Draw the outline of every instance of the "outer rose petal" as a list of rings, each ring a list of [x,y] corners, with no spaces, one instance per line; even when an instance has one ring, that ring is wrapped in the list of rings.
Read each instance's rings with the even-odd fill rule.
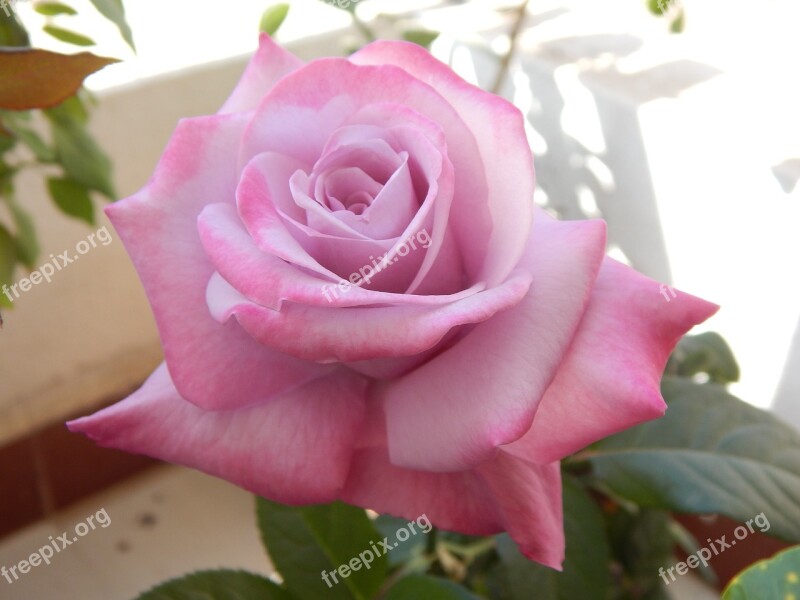
[[[481,197],[474,200],[481,202],[480,211],[486,210],[484,203],[488,205],[493,228],[485,254],[471,256],[472,260],[480,261],[480,265],[468,264],[469,268],[479,270],[478,278],[486,281],[490,287],[504,280],[520,259],[527,244],[533,214],[534,170],[530,148],[524,132],[524,121],[519,109],[509,102],[468,83],[461,78],[449,67],[436,59],[426,50],[416,44],[390,41],[377,41],[366,46],[351,56],[349,61],[361,65],[389,64],[398,66],[416,78],[432,86],[453,106],[476,138],[488,185],[488,200]],[[469,202],[457,191],[457,200],[454,204],[455,211],[451,218],[457,230],[466,233],[466,238],[460,240],[462,248],[467,247],[470,237],[479,238],[479,232],[472,236],[467,233],[475,224],[471,207],[457,202]],[[456,183],[458,187],[460,180],[457,174]]]
[[[173,385],[163,364],[138,391],[125,400],[95,414],[68,423],[70,430],[86,434],[100,444],[150,456],[194,468],[230,481],[257,494],[288,504],[322,503],[335,500],[345,481],[356,437],[364,416],[366,380],[343,370],[316,381],[265,404],[231,411],[205,411],[181,399]]]
[[[123,241],[139,273],[155,315],[171,376],[182,397],[206,409],[231,408],[268,400],[273,396],[329,372],[328,368],[292,358],[258,344],[234,323],[223,325],[212,319],[205,301],[206,286],[215,269],[203,250],[195,219],[209,201],[234,204],[237,181],[236,148],[248,119],[246,113],[183,120],[176,129],[151,181],[135,195],[109,206],[106,211]]]
[[[502,285],[446,305],[434,306],[411,305],[374,308],[354,307],[346,309],[327,308],[284,303],[279,312],[259,306],[249,301],[216,273],[210,280],[207,292],[208,305],[214,317],[223,323],[235,315],[237,321],[253,338],[270,347],[299,358],[326,363],[336,361],[349,362],[379,358],[413,356],[432,348],[454,327],[484,321],[508,307],[518,303],[530,287],[530,275],[523,271],[513,273]]]
[[[502,527],[518,544],[522,553],[528,558],[560,571],[565,555],[561,477],[560,464],[556,462],[544,465],[538,465],[519,459],[503,452],[498,452],[494,459],[481,465],[475,469],[485,482],[495,499],[502,521]]]
[[[438,471],[463,470],[489,457],[497,446],[516,440],[530,428],[540,400],[556,373],[581,319],[604,254],[605,244],[605,224],[601,221],[556,221],[541,211],[535,221],[526,256],[519,266],[533,274],[531,289],[522,301],[478,326],[456,345],[389,386],[385,395],[390,456],[394,464],[410,468]]]
[[[501,453],[476,469],[452,473],[434,473],[401,468],[391,464],[383,446],[357,450],[342,498],[346,502],[412,520],[424,513],[436,527],[472,535],[488,535],[507,530],[528,558],[559,570],[564,557],[564,542],[559,463],[540,467]]]
[[[219,114],[248,111],[255,109],[267,93],[279,79],[303,65],[303,61],[276,44],[267,34],[261,34],[259,38],[259,48],[248,64],[242,77],[236,88],[220,110]]]
[[[669,354],[682,335],[717,311],[718,306],[684,293],[667,303],[659,292],[658,283],[611,259],[606,257],[586,313],[570,350],[542,401],[530,431],[519,440],[505,447],[509,452],[543,464],[565,457],[596,441],[642,422],[662,416],[666,408],[659,389],[661,377]]]

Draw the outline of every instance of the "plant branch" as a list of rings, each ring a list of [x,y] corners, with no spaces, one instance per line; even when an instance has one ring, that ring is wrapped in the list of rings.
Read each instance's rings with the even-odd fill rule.
[[[529,0],[522,0],[516,11],[516,18],[509,36],[510,40],[508,50],[502,58],[494,83],[491,89],[492,93],[499,94],[500,90],[509,70],[511,61],[516,51],[519,35],[526,17]]]

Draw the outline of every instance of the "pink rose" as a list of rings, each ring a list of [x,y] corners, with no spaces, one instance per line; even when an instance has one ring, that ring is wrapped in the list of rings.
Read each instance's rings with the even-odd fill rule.
[[[327,58],[305,64],[264,37],[242,80],[218,114],[181,121],[151,181],[139,192],[107,209],[140,274],[160,329],[166,361],[138,391],[121,403],[68,425],[103,444],[185,465],[216,475],[272,500],[295,505],[340,500],[410,519],[424,513],[438,527],[474,535],[508,531],[529,558],[559,569],[564,556],[559,460],[592,442],[665,412],[658,384],[668,354],[684,332],[713,313],[716,306],[683,293],[666,303],[657,284],[605,256],[605,225],[601,220],[560,222],[533,208],[534,172],[520,112],[507,101],[469,85],[417,45],[376,41],[347,59]]]

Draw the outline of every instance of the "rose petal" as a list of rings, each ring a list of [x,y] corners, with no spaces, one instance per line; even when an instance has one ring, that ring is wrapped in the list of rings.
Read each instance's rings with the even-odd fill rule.
[[[369,290],[358,286],[352,286],[347,293],[338,292],[334,294],[331,289],[337,282],[318,278],[277,257],[259,250],[242,223],[233,207],[225,204],[214,204],[206,207],[198,219],[199,230],[206,252],[221,275],[246,298],[264,307],[279,310],[285,300],[301,304],[331,307],[378,305],[439,305],[454,302],[484,290],[485,286],[478,284],[457,294],[447,295],[426,295],[396,294]]]
[[[451,473],[433,473],[400,468],[390,463],[384,447],[358,449],[354,455],[351,471],[341,497],[346,502],[409,520],[425,516],[434,526],[471,535],[489,535],[507,530],[528,558],[559,570],[564,559],[564,543],[559,463],[543,466],[533,465],[501,453],[478,469]]]
[[[243,142],[240,161],[245,164],[262,151],[275,151],[311,164],[319,158],[326,142],[336,130],[347,123],[363,107],[373,104],[394,103],[404,105],[439,125],[445,133],[449,157],[455,171],[456,190],[452,210],[462,215],[452,226],[459,253],[463,255],[467,286],[481,280],[479,273],[485,257],[485,251],[496,226],[486,205],[485,169],[474,136],[451,105],[432,87],[410,76],[401,69],[391,65],[371,66],[357,66],[343,59],[321,59],[310,63],[281,80],[272,90],[258,112],[246,134]],[[528,212],[532,210],[525,171],[518,176],[526,181],[519,193],[526,196],[527,205],[520,208],[519,219],[509,219],[527,235],[530,223]],[[496,284],[505,279],[492,272],[491,281]]]
[[[474,268],[480,265],[478,278],[484,280],[491,286],[504,279],[519,261],[526,246],[533,215],[532,203],[534,184],[533,162],[529,145],[524,133],[524,120],[519,110],[513,104],[468,83],[453,72],[451,68],[436,59],[427,51],[416,44],[390,41],[377,41],[366,46],[351,56],[349,60],[357,65],[397,65],[417,79],[431,85],[452,105],[480,143],[478,147],[488,186],[488,199],[481,195],[471,199],[457,188],[463,181],[459,167],[461,162],[452,156],[459,151],[451,141],[451,157],[456,168],[456,207],[452,219],[462,244],[471,239],[481,239],[485,232],[481,228],[481,221],[476,219],[471,202],[478,203],[480,210],[485,211],[488,205],[490,221],[493,225],[485,252],[471,257],[476,262],[467,266]]]
[[[533,283],[524,300],[477,327],[450,349],[389,386],[385,392],[390,454],[393,463],[405,467],[436,471],[462,470],[487,459],[498,445],[506,444],[520,437],[529,429],[540,400],[553,378],[578,326],[603,257],[605,246],[605,224],[601,221],[555,221],[542,212],[536,219],[528,251],[520,266],[532,273]]]
[[[70,430],[86,434],[101,445],[147,455],[200,470],[232,482],[256,494],[289,504],[323,503],[335,500],[344,484],[349,469],[355,438],[364,416],[364,399],[366,380],[341,370],[259,406],[228,411],[208,411],[200,409],[180,397],[171,382],[166,367],[162,364],[141,389],[125,400],[95,414],[68,423]]]
[[[445,305],[437,306],[404,305],[375,308],[352,307],[346,310],[299,305],[287,302],[277,311],[259,306],[247,300],[218,275],[212,276],[207,291],[208,305],[213,308],[215,316],[221,323],[235,315],[237,321],[252,337],[269,347],[299,358],[317,362],[350,361],[416,355],[434,346],[453,328],[460,325],[484,321],[500,311],[519,302],[530,286],[530,277],[526,272],[515,273],[500,286]],[[336,288],[330,288],[329,293],[347,294]]]
[[[243,75],[236,88],[220,110],[219,114],[248,111],[256,108],[267,93],[279,79],[303,65],[301,60],[278,45],[266,34],[261,34],[259,38],[259,48],[248,64]]]
[[[436,473],[410,470],[395,466],[389,461],[386,448],[375,447],[358,450],[354,453],[350,472],[341,496],[343,501],[382,513],[413,520],[424,514],[438,527],[450,531],[457,531],[470,535],[490,535],[500,532],[503,528],[492,497],[484,481],[470,471],[447,473]]]
[[[598,440],[642,422],[662,416],[666,408],[660,392],[660,381],[668,356],[682,335],[718,310],[718,306],[681,292],[670,302],[665,302],[658,283],[611,259],[606,257],[585,315],[571,347],[542,401],[530,431],[519,440],[505,447],[508,452],[542,464],[563,458]]]
[[[560,571],[565,557],[561,478],[560,464],[556,462],[539,465],[520,460],[504,452],[500,452],[490,461],[482,464],[475,469],[485,482],[494,499],[502,519],[502,526],[517,543],[522,554],[528,558]]]
[[[259,155],[245,168],[237,192],[239,211],[243,221],[259,247],[264,251],[335,282],[343,280],[387,292],[400,293],[408,287],[423,262],[426,250],[422,249],[399,256],[404,250],[406,238],[394,240],[378,240],[365,238],[357,232],[351,232],[357,237],[347,238],[323,232],[288,218],[275,208],[270,197],[271,187],[265,174],[265,158]],[[428,210],[420,210],[407,228],[415,234],[420,221],[424,219]],[[345,224],[329,213],[319,215],[321,219],[329,219],[331,227],[346,228]],[[307,197],[307,208],[314,206],[324,213],[328,211],[312,199]]]
[[[205,301],[206,285],[214,270],[201,245],[195,219],[209,200],[233,203],[237,180],[234,154],[229,150],[237,145],[249,115],[238,113],[233,115],[206,117],[183,120],[176,130],[151,181],[134,196],[111,205],[106,210],[124,243],[141,278],[157,322],[166,359],[176,386],[184,398],[204,408],[215,409],[230,408],[268,400],[273,396],[326,373],[328,368],[295,359],[260,345],[248,336],[234,322],[223,325],[212,319]]]

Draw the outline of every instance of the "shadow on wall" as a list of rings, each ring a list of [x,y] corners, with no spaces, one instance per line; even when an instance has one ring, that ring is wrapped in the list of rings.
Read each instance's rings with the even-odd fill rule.
[[[659,281],[670,282],[671,275],[650,168],[637,112],[643,104],[661,98],[675,98],[686,89],[719,75],[721,71],[710,66],[687,60],[673,61],[634,73],[622,73],[615,62],[642,47],[642,40],[632,35],[597,34],[562,38],[538,44],[535,51],[519,55],[501,92],[522,108],[528,119],[536,163],[538,202],[566,219],[605,218],[608,224],[609,246],[622,252],[636,269]],[[497,61],[482,48],[468,46],[480,84],[487,89],[497,67]]]

